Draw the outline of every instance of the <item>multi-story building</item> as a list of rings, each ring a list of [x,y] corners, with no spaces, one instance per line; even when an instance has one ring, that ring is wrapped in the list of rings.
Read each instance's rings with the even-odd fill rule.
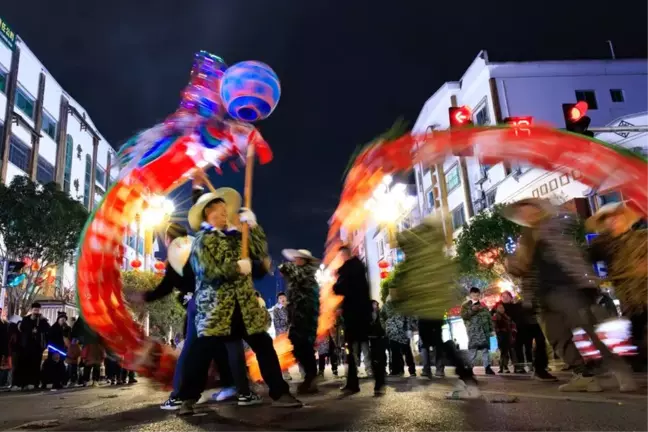
[[[489,61],[487,53],[482,50],[458,82],[446,82],[426,102],[413,128],[413,133],[423,133],[430,130],[449,128],[448,109],[452,106],[466,106],[470,108],[474,125],[494,125],[502,123],[506,117],[532,116],[534,122],[553,125],[559,128],[565,127],[562,105],[583,100],[589,104],[588,116],[592,119],[592,127],[622,124],[645,125],[647,118],[648,66],[645,60],[597,60],[575,61],[512,62],[498,63]],[[534,196],[543,197],[557,196],[566,202],[576,198],[591,198],[589,207],[592,211],[600,204],[619,197],[599,196],[594,199],[595,192],[578,181],[580,172],[550,172],[522,165],[500,163],[490,167],[471,157],[461,158],[451,156],[443,164],[448,206],[451,213],[452,228],[455,233],[476,213],[496,203],[508,202]],[[425,215],[434,210],[433,185],[439,181],[434,168],[419,166],[415,168],[420,211]],[[637,139],[639,134],[632,134],[613,140],[629,147],[646,146],[646,139]],[[611,140],[610,134],[602,134],[596,138]]]
[[[96,207],[117,175],[116,151],[100,132],[84,108],[65,91],[9,25],[0,18],[0,143],[2,147],[0,171],[0,180],[8,185],[15,176],[27,176],[40,183],[56,182],[75,199],[79,200],[90,210]],[[141,260],[144,250],[144,239],[137,242],[135,233],[131,232],[125,240],[125,269],[136,256],[135,244],[139,243],[139,256]],[[74,287],[74,270],[70,265],[58,274],[62,287],[69,289]]]

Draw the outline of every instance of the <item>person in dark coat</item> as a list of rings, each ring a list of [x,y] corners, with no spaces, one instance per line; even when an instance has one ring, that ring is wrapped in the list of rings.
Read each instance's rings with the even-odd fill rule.
[[[71,336],[71,327],[67,323],[68,315],[64,312],[58,312],[57,321],[51,326],[48,332],[47,339],[48,344],[51,345],[57,349],[66,352]]]
[[[338,277],[333,289],[336,295],[344,296],[342,304],[342,315],[344,324],[345,338],[349,348],[347,381],[342,390],[347,396],[360,391],[355,356],[359,354],[361,343],[369,341],[369,330],[372,319],[372,310],[369,284],[367,278],[365,266],[359,258],[352,255],[351,250],[344,245],[339,251],[344,263],[338,270]],[[376,396],[383,395],[385,365],[374,370],[375,385],[374,390]],[[382,355],[376,351],[375,356]],[[373,349],[371,355],[374,355]]]
[[[18,358],[16,376],[14,378],[14,386],[21,389],[32,390],[39,385],[41,374],[41,367],[43,352],[46,348],[47,342],[47,337],[50,326],[46,318],[41,315],[41,304],[35,301],[32,305],[30,314],[23,317],[19,325],[20,337],[20,349]]]

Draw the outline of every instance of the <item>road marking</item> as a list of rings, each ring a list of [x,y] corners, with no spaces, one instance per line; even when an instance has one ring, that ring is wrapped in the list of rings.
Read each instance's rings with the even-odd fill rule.
[[[611,399],[608,397],[587,397],[574,393],[562,395],[549,395],[534,393],[511,392],[505,391],[482,391],[482,394],[487,395],[499,395],[516,396],[522,398],[533,398],[568,401],[584,402],[605,403],[618,405],[628,403],[634,403],[641,400],[644,405],[646,401],[646,395],[636,395],[628,394],[623,396],[623,398]]]

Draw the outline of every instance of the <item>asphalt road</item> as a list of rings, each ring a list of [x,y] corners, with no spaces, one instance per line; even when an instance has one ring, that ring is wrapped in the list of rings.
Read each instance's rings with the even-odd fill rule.
[[[380,399],[373,398],[371,382],[365,380],[361,394],[340,400],[338,389],[342,381],[331,377],[321,382],[319,394],[302,398],[307,406],[299,410],[273,409],[268,402],[261,406],[241,408],[231,404],[204,403],[195,416],[179,418],[173,413],[161,411],[158,406],[168,395],[143,382],[130,386],[63,390],[59,392],[0,393],[0,430],[115,431],[268,430],[366,430],[370,431],[431,430],[555,431],[562,430],[603,431],[648,430],[647,418],[646,375],[636,375],[642,390],[637,394],[621,394],[615,391],[611,380],[604,380],[605,393],[594,394],[566,394],[558,392],[557,384],[536,382],[527,377],[511,376],[481,377],[484,400],[472,401],[447,401],[443,395],[452,388],[454,378],[438,379],[414,378],[390,379],[387,395]],[[561,374],[563,381],[570,376]]]

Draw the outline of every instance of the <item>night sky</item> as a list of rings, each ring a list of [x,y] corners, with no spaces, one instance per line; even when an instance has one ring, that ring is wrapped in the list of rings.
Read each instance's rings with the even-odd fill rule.
[[[273,163],[255,170],[253,208],[268,234],[271,251],[276,255],[283,247],[307,248],[321,255],[329,219],[337,204],[344,169],[353,150],[389,127],[401,115],[413,122],[426,99],[445,81],[458,80],[481,49],[488,50],[491,61],[587,58],[609,58],[607,40],[613,40],[617,58],[646,57],[646,0],[625,0],[607,6],[581,1],[514,2],[507,0],[485,2],[317,0],[187,0],[183,1],[115,0],[107,2],[60,0],[2,1],[0,14],[29,46],[63,87],[84,106],[101,132],[116,148],[135,132],[154,125],[177,108],[180,90],[186,85],[194,52],[204,49],[223,57],[230,64],[244,60],[259,60],[270,64],[281,79],[283,95],[276,112],[259,127],[276,154]],[[227,172],[224,176],[212,175],[214,184],[242,188],[243,174]]]

